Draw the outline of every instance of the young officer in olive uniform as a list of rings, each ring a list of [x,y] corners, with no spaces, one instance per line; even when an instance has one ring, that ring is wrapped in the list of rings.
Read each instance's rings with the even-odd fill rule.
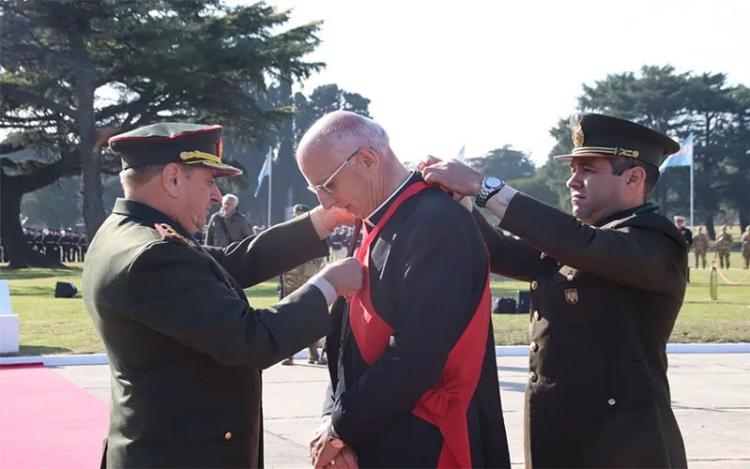
[[[655,213],[656,207],[644,202],[647,193],[658,177],[658,166],[666,156],[680,149],[669,137],[637,124],[608,116],[587,114],[577,116],[572,123],[574,150],[559,158],[571,161],[572,175],[569,180],[574,217],[514,190],[495,177],[485,177],[460,162],[431,159],[420,165],[425,179],[461,195],[475,195],[477,205],[484,206],[500,218],[500,227],[521,238],[504,237],[477,214],[490,254],[493,272],[530,282],[532,305],[530,317],[530,374],[526,390],[525,423],[526,465],[532,467],[686,467],[686,457],[682,437],[671,408],[667,371],[666,345],[683,301],[687,267],[686,243],[671,221]]]
[[[335,212],[319,209],[222,249],[200,246],[191,235],[202,227],[211,204],[221,201],[215,178],[242,173],[221,161],[221,126],[164,123],[147,126],[110,138],[110,145],[123,159],[121,178],[126,199],[117,199],[113,211],[95,235],[85,260],[83,278],[85,304],[105,344],[112,373],[112,403],[110,428],[102,464],[112,467],[262,467],[261,370],[326,334],[330,328],[327,306],[339,294],[349,294],[358,290],[362,269],[352,258],[330,267],[273,308],[252,309],[242,290],[271,278],[311,258],[324,256],[328,250],[323,239],[340,220]]]

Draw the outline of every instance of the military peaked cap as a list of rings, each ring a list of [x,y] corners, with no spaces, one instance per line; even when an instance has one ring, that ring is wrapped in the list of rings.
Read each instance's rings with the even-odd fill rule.
[[[109,138],[109,146],[121,157],[123,169],[175,162],[191,165],[203,166],[216,170],[218,176],[236,176],[242,174],[241,170],[222,162],[222,133],[223,127],[219,125],[211,125],[207,126],[187,123],[160,123],[141,127]]]
[[[678,152],[680,148],[679,144],[668,136],[644,126],[622,119],[606,115],[588,114],[577,114],[571,118],[571,127],[573,146],[572,152],[566,155],[554,156],[555,159],[567,160],[576,157],[617,157],[630,158],[647,163],[657,168],[668,155]]]

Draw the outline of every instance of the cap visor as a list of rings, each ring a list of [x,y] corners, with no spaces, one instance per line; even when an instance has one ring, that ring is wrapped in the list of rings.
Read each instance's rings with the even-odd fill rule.
[[[201,161],[192,164],[191,166],[201,166],[212,169],[216,171],[216,176],[221,177],[229,177],[238,176],[244,173],[242,170],[226,164],[220,163],[213,163],[205,161]]]

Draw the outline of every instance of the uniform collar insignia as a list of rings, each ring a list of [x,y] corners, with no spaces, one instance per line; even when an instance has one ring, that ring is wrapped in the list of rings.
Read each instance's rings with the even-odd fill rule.
[[[577,304],[579,300],[577,288],[573,288],[571,289],[565,289],[564,291],[565,299],[568,304]]]
[[[169,225],[165,223],[155,223],[154,228],[161,237],[163,239],[174,241],[184,244],[192,246],[195,244],[193,241],[186,238],[179,233],[173,228]]]

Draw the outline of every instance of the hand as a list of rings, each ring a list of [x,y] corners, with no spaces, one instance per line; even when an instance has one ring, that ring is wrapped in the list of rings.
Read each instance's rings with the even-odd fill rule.
[[[313,430],[311,438],[309,442],[309,452],[310,460],[313,461],[314,459],[314,449],[320,444],[319,441],[321,438],[326,439],[328,427],[331,425],[331,419],[330,415],[326,415],[322,417],[321,424]]]
[[[353,225],[356,220],[356,216],[347,210],[338,207],[332,206],[327,209],[321,208],[321,213],[323,224],[331,233],[337,226],[344,225]]]
[[[363,284],[364,268],[358,259],[349,257],[327,265],[320,273],[331,285],[335,289],[338,296],[347,296],[356,293],[361,289]]]
[[[347,447],[345,443],[339,439],[328,439],[329,432],[328,428],[312,443],[311,450],[311,463],[317,469],[357,469],[358,465],[356,459],[356,455],[352,449]]]
[[[457,160],[443,161],[433,156],[429,156],[426,160],[418,163],[417,168],[421,171],[423,179],[430,184],[435,184],[440,186],[445,190],[463,196],[471,196],[475,195],[479,192],[483,178],[482,174],[465,164]]]
[[[314,228],[320,239],[324,239],[331,235],[336,227],[342,225],[351,225],[355,223],[356,217],[346,210],[333,206],[326,209],[321,206],[317,206],[309,212]]]
[[[325,469],[358,469],[358,465],[356,453],[354,451],[351,447],[345,446],[341,451],[332,461],[331,463],[325,466]]]

